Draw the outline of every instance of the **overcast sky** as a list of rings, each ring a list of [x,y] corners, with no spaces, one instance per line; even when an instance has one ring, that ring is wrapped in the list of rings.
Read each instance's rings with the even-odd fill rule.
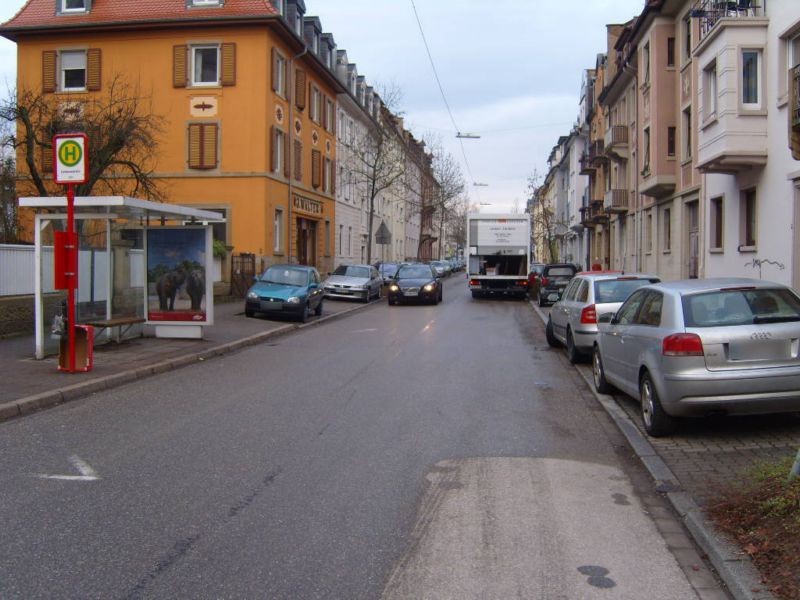
[[[407,127],[419,138],[437,135],[446,149],[459,161],[468,183],[484,183],[486,187],[469,186],[471,201],[490,204],[482,210],[506,211],[525,204],[527,179],[534,171],[544,176],[548,156],[559,136],[568,133],[577,117],[582,69],[594,67],[597,54],[606,50],[606,23],[624,23],[641,11],[645,0],[425,0],[413,0],[457,128],[453,125],[435,80],[410,0],[306,0],[307,14],[319,16],[324,31],[332,33],[339,49],[344,49],[370,84],[390,84],[402,90],[401,108]],[[0,86],[12,88],[15,77],[15,44],[0,39]],[[0,0],[0,21],[5,22],[23,6],[25,0]],[[480,134],[480,139],[463,139],[463,153],[455,132]]]

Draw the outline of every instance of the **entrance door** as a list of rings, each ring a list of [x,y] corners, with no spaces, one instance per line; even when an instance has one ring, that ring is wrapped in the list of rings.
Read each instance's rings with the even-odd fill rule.
[[[299,264],[311,266],[316,266],[316,222],[301,218],[297,218],[297,255]]]
[[[687,235],[687,240],[686,255],[688,258],[688,271],[686,276],[689,278],[698,278],[699,274],[699,214],[698,201],[694,201],[686,203]]]

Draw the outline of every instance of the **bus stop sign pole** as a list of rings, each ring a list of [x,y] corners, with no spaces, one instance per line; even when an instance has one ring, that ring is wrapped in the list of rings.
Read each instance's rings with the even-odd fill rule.
[[[87,155],[88,147],[86,134],[60,134],[53,137],[54,165],[54,179],[57,184],[64,184],[67,188],[67,233],[63,251],[65,255],[62,260],[56,259],[56,264],[64,271],[56,274],[56,280],[63,282],[67,291],[68,350],[69,354],[67,372],[76,373],[76,341],[75,336],[76,314],[76,296],[78,288],[79,241],[75,230],[74,213],[75,185],[87,182],[88,164]]]

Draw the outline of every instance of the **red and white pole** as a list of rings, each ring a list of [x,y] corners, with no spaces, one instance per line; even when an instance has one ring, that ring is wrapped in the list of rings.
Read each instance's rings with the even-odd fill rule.
[[[67,220],[68,242],[68,271],[67,275],[68,287],[68,304],[67,308],[68,332],[69,372],[74,373],[76,369],[76,341],[75,334],[76,312],[76,292],[78,280],[79,247],[77,234],[75,230],[74,213],[74,184],[67,183]]]

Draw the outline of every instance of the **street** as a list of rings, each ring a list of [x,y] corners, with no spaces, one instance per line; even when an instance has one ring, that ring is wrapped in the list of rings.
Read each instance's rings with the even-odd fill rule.
[[[462,274],[447,279],[441,306],[389,306],[383,301],[344,318],[301,330],[245,350],[160,375],[0,425],[0,519],[0,597],[5,598],[464,598],[726,598],[611,421],[560,351],[547,348],[541,325],[528,303],[515,300],[471,300]]]

